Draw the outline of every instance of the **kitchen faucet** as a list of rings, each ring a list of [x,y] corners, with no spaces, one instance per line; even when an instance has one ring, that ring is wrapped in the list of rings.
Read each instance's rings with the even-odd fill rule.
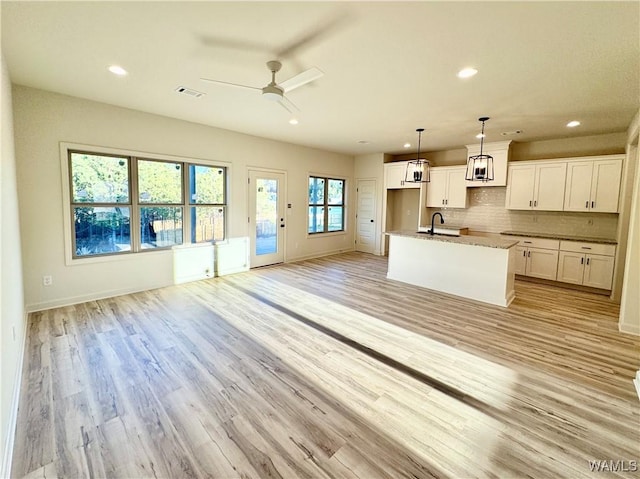
[[[429,232],[430,236],[434,234],[434,222],[436,215],[439,215],[441,224],[444,224],[444,219],[441,213],[440,212],[436,212],[432,215],[431,222],[431,228]]]

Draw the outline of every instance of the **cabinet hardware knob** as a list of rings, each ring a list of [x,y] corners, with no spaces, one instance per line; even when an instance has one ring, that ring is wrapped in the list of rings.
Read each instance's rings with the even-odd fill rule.
[[[529,201],[529,206],[532,207],[532,201]]]
[[[537,200],[535,200],[534,203],[534,207],[537,207]]]
[[[587,258],[586,264],[589,265],[590,261],[590,260],[591,259]]]
[[[584,264],[584,258],[585,257],[581,258],[581,264]]]
[[[588,208],[589,206],[589,201],[586,201],[585,208]]]
[[[594,208],[595,206],[595,201],[592,201],[591,203],[591,207]]]
[[[593,249],[591,247],[587,247],[583,246],[583,247],[580,248],[582,249],[589,250]]]

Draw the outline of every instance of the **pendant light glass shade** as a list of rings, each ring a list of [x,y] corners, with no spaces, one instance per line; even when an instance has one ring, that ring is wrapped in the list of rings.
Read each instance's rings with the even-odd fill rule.
[[[483,154],[484,130],[484,125],[485,121],[489,120],[489,117],[482,117],[478,119],[482,122],[481,141],[480,154],[468,157],[465,179],[469,181],[481,181],[485,182],[494,180],[494,173],[493,158],[492,156]]]
[[[420,157],[421,135],[424,130],[422,127],[416,130],[419,134],[418,145],[417,158],[407,162],[407,167],[405,175],[405,182],[416,183],[425,183],[430,181],[429,161]]]

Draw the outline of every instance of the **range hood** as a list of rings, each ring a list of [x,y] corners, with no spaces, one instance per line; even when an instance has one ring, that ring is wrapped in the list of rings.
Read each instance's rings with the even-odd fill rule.
[[[466,180],[467,187],[482,187],[507,186],[507,169],[509,157],[509,152],[511,140],[499,142],[484,143],[483,149],[483,153],[493,157],[494,173],[494,180],[490,181],[472,180]],[[480,144],[474,144],[470,145],[466,145],[467,151],[467,157],[480,154]]]

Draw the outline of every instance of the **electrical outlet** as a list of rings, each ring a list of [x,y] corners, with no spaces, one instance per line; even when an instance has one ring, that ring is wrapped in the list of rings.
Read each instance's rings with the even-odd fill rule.
[[[44,275],[42,281],[44,286],[51,286],[53,281],[51,275]]]

